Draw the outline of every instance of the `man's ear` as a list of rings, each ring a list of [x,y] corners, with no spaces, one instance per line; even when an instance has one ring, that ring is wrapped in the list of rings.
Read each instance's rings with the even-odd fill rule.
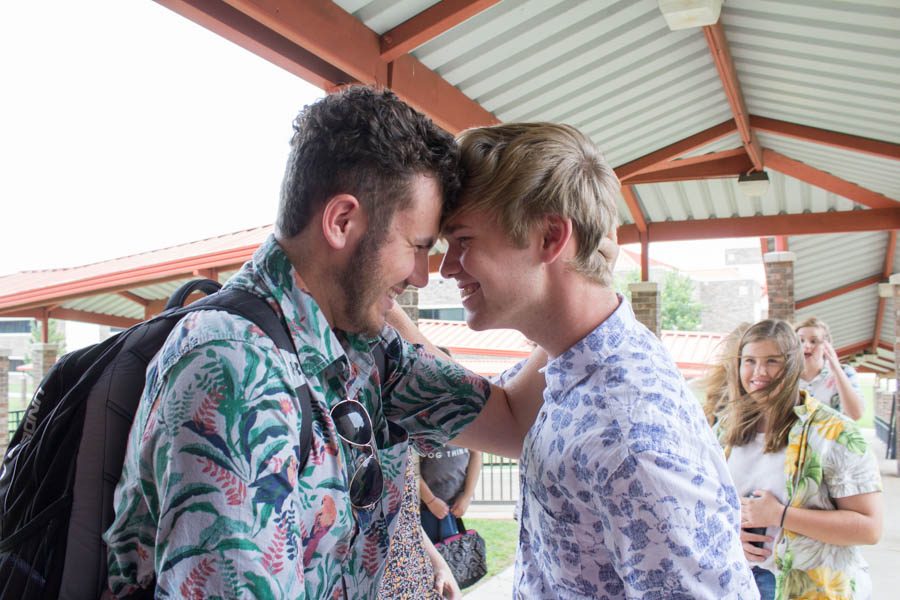
[[[322,213],[322,229],[324,237],[330,247],[337,249],[343,249],[351,245],[362,237],[367,225],[367,220],[358,199],[354,196],[349,194],[339,194],[330,198],[326,203]]]
[[[570,218],[565,218],[559,215],[551,214],[543,216],[541,225],[542,235],[541,246],[540,250],[541,260],[546,263],[551,263],[558,259],[564,251],[572,238],[573,232],[572,222]]]

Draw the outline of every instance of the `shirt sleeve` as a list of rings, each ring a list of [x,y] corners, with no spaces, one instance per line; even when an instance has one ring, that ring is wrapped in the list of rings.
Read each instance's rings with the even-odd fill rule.
[[[829,496],[833,498],[841,498],[874,492],[882,491],[881,477],[877,462],[862,434],[856,424],[842,417],[834,416],[832,423],[838,423],[837,418],[843,425],[839,433],[834,425],[827,432],[837,435],[834,440],[829,442],[829,448],[823,462],[823,477],[828,489]]]
[[[298,484],[300,407],[284,370],[284,364],[258,346],[242,342],[218,341],[200,345],[182,356],[163,375],[156,402],[158,409],[151,414],[140,445],[140,483],[148,509],[147,518],[156,524],[155,539],[141,540],[132,551],[151,555],[156,566],[157,597],[235,597],[304,598],[304,540],[310,536],[313,523],[303,523],[311,498],[302,499]],[[123,546],[112,553],[128,553],[130,548]]]
[[[733,489],[688,463],[675,461],[664,453],[647,451],[628,454],[597,492],[605,545],[609,549],[613,567],[625,586],[623,598],[657,597],[662,598],[679,597],[711,600],[739,596],[734,592],[744,589],[749,596],[749,578],[738,540],[739,502]]]
[[[479,414],[490,394],[490,383],[484,378],[451,361],[436,357],[419,345],[410,344],[394,333],[387,341],[388,378],[382,387],[382,400],[385,416],[400,425],[409,433],[411,442],[423,453],[436,446],[442,445],[455,436]]]

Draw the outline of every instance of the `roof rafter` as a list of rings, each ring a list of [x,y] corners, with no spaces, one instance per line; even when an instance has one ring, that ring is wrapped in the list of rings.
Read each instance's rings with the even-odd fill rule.
[[[723,27],[720,21],[715,24],[703,27],[705,37],[711,53],[739,132],[745,149],[756,171],[762,171],[764,163],[764,157],[757,138],[750,125],[749,113],[747,109]]]
[[[73,309],[58,308],[50,312],[50,318],[88,323],[118,327],[127,328],[139,323],[142,319],[135,319]]]
[[[631,185],[623,185],[621,188],[621,193],[639,233],[644,234],[647,230],[646,220],[636,192]]]
[[[142,297],[130,291],[118,291],[117,294],[145,308],[150,302],[150,300]]]
[[[636,175],[654,167],[661,163],[665,163],[684,154],[703,147],[736,131],[736,125],[733,119],[728,120],[641,157],[619,166],[614,169],[620,180],[624,182]]]
[[[382,59],[380,36],[330,0],[305,0],[301,2],[285,2],[273,0],[157,0],[228,39],[235,35],[246,37],[260,25],[270,30],[333,68],[347,75],[352,81],[389,87],[412,106],[427,114],[439,125],[454,134],[468,127],[499,123],[496,117],[416,59],[407,54],[390,63]],[[262,43],[245,47],[271,61],[271,52]],[[224,22],[219,17],[220,13],[233,16],[229,8],[247,17]],[[194,18],[199,13],[202,19]]]
[[[868,277],[813,296],[800,300],[795,303],[795,308],[799,309],[837,297],[862,288],[871,286],[880,283],[883,279],[880,274]]]
[[[900,203],[883,195],[801,162],[769,149],[764,149],[765,160],[768,166],[775,170],[830,192],[874,209],[898,207]]]
[[[626,181],[632,185],[679,181],[684,181],[731,177],[735,177],[752,169],[753,165],[742,149],[739,156],[728,155],[703,161],[691,161],[684,165],[680,164],[681,160],[668,162],[671,168],[648,171],[630,178]]]
[[[679,221],[649,222],[647,226],[649,236],[654,242],[735,237],[754,237],[768,235],[792,235],[865,231],[880,231],[900,229],[900,207],[892,208],[819,213],[779,215]],[[619,244],[639,243],[639,233],[635,225],[623,225],[618,228]]]
[[[761,131],[814,143],[890,159],[900,160],[900,144],[831,131],[756,115],[750,115],[750,124],[752,128]]]
[[[715,161],[726,158],[739,157],[737,156],[746,157],[746,153],[742,146],[734,149],[712,152],[696,156],[676,159],[659,163],[650,167],[643,169],[640,174],[643,175],[662,170]]]
[[[328,89],[343,84],[355,81],[351,76],[307,50],[252,19],[224,2],[204,0],[155,0],[160,4],[265,59],[293,74],[323,89]]]
[[[381,56],[382,60],[389,62],[411,51],[475,15],[498,3],[501,0],[443,0],[381,35],[380,40]]]

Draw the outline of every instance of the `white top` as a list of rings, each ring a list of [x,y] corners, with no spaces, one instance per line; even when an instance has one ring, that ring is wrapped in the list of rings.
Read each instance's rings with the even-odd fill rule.
[[[755,490],[761,489],[770,491],[784,505],[787,501],[785,470],[786,447],[775,453],[764,453],[765,433],[758,433],[751,442],[743,446],[733,446],[728,461],[728,467],[740,497],[745,497]],[[751,563],[751,566],[757,566],[775,572],[774,553],[761,563]],[[776,541],[782,529],[776,526],[767,527],[766,534]],[[774,542],[765,542],[765,548],[772,550]]]

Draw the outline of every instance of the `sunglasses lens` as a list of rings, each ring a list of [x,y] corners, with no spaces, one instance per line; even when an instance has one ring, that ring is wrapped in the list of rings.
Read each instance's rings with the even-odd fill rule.
[[[366,445],[372,440],[372,429],[370,420],[361,405],[355,402],[343,401],[333,407],[331,413],[338,434],[348,442],[357,445]]]
[[[384,483],[382,470],[374,455],[369,455],[355,472],[350,484],[350,498],[353,505],[358,508],[367,508],[379,501],[383,491]]]

